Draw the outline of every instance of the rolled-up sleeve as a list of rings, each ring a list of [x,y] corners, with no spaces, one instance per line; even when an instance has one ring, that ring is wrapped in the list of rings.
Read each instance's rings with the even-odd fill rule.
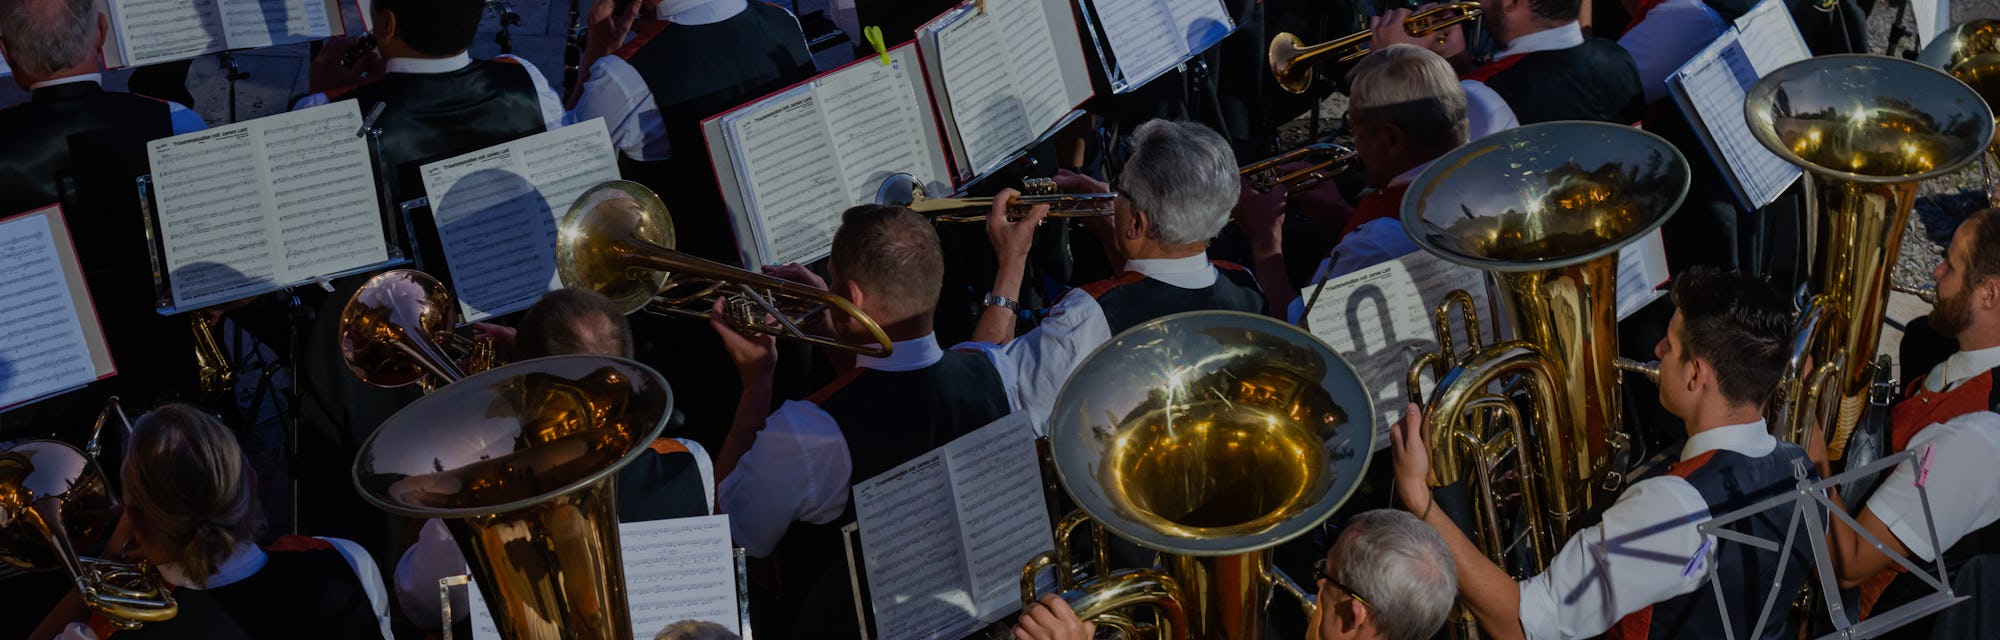
[[[1112,337],[1102,309],[1094,297],[1079,289],[1072,289],[1061,298],[1045,320],[1033,330],[1002,345],[975,342],[956,345],[954,349],[980,351],[989,356],[1000,375],[1010,401],[1010,410],[1029,410],[1037,435],[1046,435],[1046,425],[1056,397],[1071,373],[1083,358]]]
[[[1566,640],[1591,637],[1605,632],[1626,615],[1698,588],[1706,578],[1713,551],[1703,549],[1698,525],[1711,517],[1699,492],[1678,476],[1661,476],[1631,485],[1604,514],[1601,524],[1584,529],[1568,540],[1543,573],[1520,583],[1519,618],[1528,640]],[[1698,552],[1704,554],[1700,561],[1692,561]]]
[[[1912,438],[1907,448],[1920,452],[1917,459],[1897,466],[1867,500],[1867,506],[1914,557],[1928,562],[1936,557],[1923,503],[1926,496],[1930,505],[1930,521],[1935,524],[1937,543],[1947,550],[1968,534],[2000,520],[2000,478],[2000,466],[1993,463],[2000,455],[2000,414],[1983,411],[1964,415],[1925,428]],[[1919,472],[1925,449],[1929,449],[1928,474]],[[1915,481],[1922,475],[1926,482],[1921,492]]]
[[[751,447],[732,472],[720,481],[719,496],[723,513],[729,514],[732,537],[751,557],[769,557],[794,521],[823,525],[840,516],[846,508],[852,464],[846,443],[831,415],[810,402],[788,401],[769,417]]]

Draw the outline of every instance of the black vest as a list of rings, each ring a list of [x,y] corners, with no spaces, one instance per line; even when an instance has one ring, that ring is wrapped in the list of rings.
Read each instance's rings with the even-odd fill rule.
[[[665,453],[649,450],[617,471],[616,491],[617,509],[620,522],[643,522],[665,519],[708,515],[710,510],[695,454],[684,450]]]
[[[656,191],[673,213],[676,236],[681,249],[700,257],[732,265],[740,263],[733,228],[724,207],[700,126],[702,120],[812,77],[814,67],[797,20],[785,10],[762,2],[749,2],[745,10],[721,22],[704,25],[661,23],[647,41],[625,58],[645,82],[663,119],[672,152],[670,160],[645,163],[621,157],[621,174]]]
[[[1218,277],[1210,286],[1198,289],[1186,289],[1130,271],[1111,279],[1085,286],[1084,290],[1095,297],[1104,314],[1111,333],[1117,335],[1136,325],[1171,314],[1203,310],[1226,310],[1260,314],[1265,306],[1252,274],[1232,264],[1216,262]]]
[[[1795,489],[1796,481],[1792,474],[1794,461],[1806,460],[1804,449],[1781,441],[1771,454],[1758,459],[1722,449],[1714,452],[1711,459],[1682,477],[1701,494],[1713,519]],[[1718,582],[1730,609],[1730,624],[1740,637],[1774,640],[1796,634],[1784,609],[1776,610],[1760,631],[1750,632],[1773,583],[1781,555],[1742,544],[1718,541],[1714,549],[1714,580]],[[1705,583],[1692,592],[1653,605],[1648,638],[1707,638],[1723,636],[1723,626],[1713,587]],[[1776,578],[1779,608],[1793,599],[1814,562],[1810,540],[1802,534],[1793,539],[1783,575]],[[1792,512],[1787,509],[1772,509],[1727,525],[1734,532],[1771,541],[1784,541]]]
[[[985,354],[947,351],[939,362],[923,369],[899,372],[855,369],[810,398],[839,425],[851,459],[850,485],[878,475],[1009,414],[1009,404],[1000,376]],[[856,520],[851,496],[843,516],[823,525],[793,522],[775,553],[781,583],[777,613],[789,617],[794,627],[791,637],[842,638],[853,636],[859,624],[853,617],[852,593],[839,529]]]
[[[213,589],[175,589],[180,612],[171,621],[147,624],[141,629],[117,632],[119,640],[172,639],[296,638],[315,639],[381,638],[381,627],[359,579],[343,557],[330,547],[291,551],[268,551],[266,566],[241,581]]]
[[[1642,119],[1643,89],[1635,62],[1627,51],[1612,41],[1587,37],[1580,46],[1524,54],[1508,68],[1483,81],[1505,100],[1523,125],[1562,120],[1587,120],[1629,125]]]

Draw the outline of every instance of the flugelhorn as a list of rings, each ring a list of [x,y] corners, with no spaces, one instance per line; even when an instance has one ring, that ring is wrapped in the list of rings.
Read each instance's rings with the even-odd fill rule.
[[[637,457],[659,436],[672,409],[672,395],[660,373],[635,361],[607,356],[563,355],[524,361],[476,374],[419,399],[384,422],[363,445],[352,470],[353,483],[366,500],[387,512],[418,519],[439,518],[451,530],[503,638],[633,638],[617,526],[614,481],[617,470]]]
[[[1332,143],[1321,142],[1309,144],[1244,166],[1238,172],[1249,179],[1253,187],[1260,191],[1267,191],[1280,185],[1292,190],[1306,189],[1352,169],[1358,156],[1354,150]],[[1307,162],[1306,166],[1288,171],[1283,166],[1297,162]]]
[[[1347,499],[1360,480],[1377,434],[1370,397],[1352,366],[1322,342],[1295,326],[1249,313],[1208,311],[1171,315],[1136,326],[1105,343],[1079,364],[1057,397],[1049,424],[1049,445],[1057,475],[1081,510],[1062,521],[1054,550],[1031,559],[1022,578],[1024,602],[1034,600],[1037,573],[1048,568],[1079,614],[1133,632],[1150,611],[1157,638],[1266,638],[1265,609],[1276,589],[1295,595],[1310,612],[1311,598],[1271,563],[1271,548],[1318,526]],[[1161,553],[1158,568],[1112,571],[1106,566],[1105,531]],[[1092,524],[1100,575],[1081,580],[1069,560],[1069,536],[1086,522]]]
[[[922,182],[910,174],[891,174],[878,189],[876,204],[904,206],[937,222],[970,223],[984,222],[993,205],[994,197],[929,197]],[[1032,178],[1024,181],[1020,194],[1009,201],[1009,218],[1017,220],[1027,215],[1030,208],[1037,205],[1050,205],[1049,217],[1060,218],[1104,217],[1113,215],[1115,193],[1063,193],[1053,180],[1048,178]]]
[[[1431,459],[1430,486],[1439,488],[1464,482],[1474,509],[1471,537],[1488,557],[1518,574],[1537,573],[1622,483],[1621,369],[1645,374],[1646,366],[1617,360],[1617,251],[1657,229],[1677,208],[1689,185],[1689,166],[1672,145],[1652,134],[1627,126],[1585,122],[1553,122],[1510,129],[1463,146],[1430,163],[1402,200],[1402,223],[1420,247],[1441,259],[1486,271],[1500,282],[1494,289],[1516,338],[1484,343],[1469,294],[1456,290],[1435,313],[1439,351],[1420,355],[1409,367],[1407,382],[1410,397],[1424,405]],[[1521,487],[1520,517],[1510,519],[1490,488],[1507,469],[1516,470]],[[1467,345],[1454,346],[1449,320],[1454,308],[1463,312]],[[1524,383],[1525,416],[1518,395],[1498,383],[1518,375]],[[1518,535],[1527,566],[1508,560]],[[1429,395],[1422,394],[1421,379],[1427,371],[1437,382]],[[1461,611],[1456,624],[1470,621]]]
[[[1312,82],[1312,70],[1315,65],[1329,58],[1341,62],[1352,61],[1370,53],[1371,30],[1364,30],[1347,36],[1316,45],[1306,46],[1301,38],[1289,32],[1279,33],[1269,45],[1268,59],[1271,71],[1280,87],[1291,93],[1303,94]],[[1405,31],[1412,36],[1427,37],[1449,27],[1479,19],[1481,15],[1480,4],[1474,1],[1440,5],[1411,14],[1404,22]]]
[[[1810,300],[1800,314],[1791,357],[1770,409],[1773,434],[1789,442],[1804,443],[1808,425],[1835,417],[1827,443],[1830,455],[1840,458],[1874,386],[1886,383],[1891,373],[1876,353],[1898,250],[1919,182],[1948,173],[1974,160],[1995,136],[1993,113],[1973,90],[1944,72],[1905,60],[1873,55],[1837,55],[1809,58],[1768,73],[1746,92],[1745,112],[1750,129],[1759,142],[1781,158],[1804,169],[1808,209],[1816,216],[1808,282]]]
[[[460,320],[459,306],[440,282],[424,272],[408,269],[388,270],[369,279],[350,298],[342,310],[338,326],[341,354],[348,368],[360,380],[379,387],[393,388],[421,382],[451,384],[471,373],[482,372],[498,363],[490,343],[466,338],[455,332]]]
[[[728,321],[739,330],[764,334],[876,357],[889,355],[893,343],[877,323],[846,299],[825,290],[723,265],[676,251],[672,220],[666,207],[654,193],[636,182],[609,181],[590,188],[571,206],[560,227],[557,249],[557,271],[565,287],[593,290],[618,303],[628,314],[643,309],[669,315],[708,318],[714,298],[723,297]],[[808,330],[814,318],[828,309],[853,318],[872,338],[873,344],[850,344],[835,336],[824,335]]]
[[[112,495],[96,462],[71,445],[53,440],[28,440],[0,453],[0,560],[26,570],[37,571],[61,567],[69,573],[86,604],[117,627],[128,630],[174,618],[179,610],[171,592],[156,570],[144,563],[122,563],[81,555],[77,546],[102,543],[117,522]]]

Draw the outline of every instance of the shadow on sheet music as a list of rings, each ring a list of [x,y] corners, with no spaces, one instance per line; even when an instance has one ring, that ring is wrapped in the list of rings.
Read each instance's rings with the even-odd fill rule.
[[[1231,33],[1231,26],[1211,18],[1201,18],[1190,22],[1188,26],[1187,41],[1192,51],[1203,51],[1210,45],[1219,41]]]
[[[1348,335],[1353,336],[1356,350],[1363,353],[1387,356],[1400,354],[1406,359],[1412,358],[1415,353],[1435,348],[1435,339],[1423,335],[1407,337],[1397,335],[1392,308],[1385,291],[1378,285],[1367,284],[1356,288],[1348,297],[1342,315],[1348,326]],[[1369,314],[1379,322],[1384,344],[1372,345],[1366,343],[1367,335],[1362,326],[1364,305],[1372,305],[1373,313]],[[1376,394],[1399,391],[1402,387],[1400,379],[1391,376],[1389,389],[1371,389]],[[1463,334],[1455,332],[1454,340],[1464,340]]]
[[[562,211],[553,211],[546,195],[519,173],[485,168],[465,175],[451,184],[440,201],[447,203],[476,203],[437,216],[448,284],[466,309],[485,313],[499,313],[526,308],[555,282],[555,249],[560,215],[567,213],[568,202],[561,203]]]
[[[306,16],[293,16],[292,3],[280,2],[258,2],[255,9],[261,16],[261,22],[270,33],[274,42],[284,43],[319,38],[311,31],[310,18]],[[336,22],[341,18],[337,15],[331,15],[326,18]],[[215,35],[219,39],[223,36],[219,33]]]

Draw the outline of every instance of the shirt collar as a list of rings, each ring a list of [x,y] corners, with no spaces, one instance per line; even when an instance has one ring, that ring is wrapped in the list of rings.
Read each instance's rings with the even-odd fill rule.
[[[943,352],[933,333],[916,339],[892,342],[892,353],[885,357],[876,357],[865,355],[856,355],[856,367],[884,371],[908,371],[920,369],[930,366],[942,359]]]
[[[1925,387],[1932,391],[1940,391],[2000,366],[2000,347],[1969,351],[1959,351],[1954,353],[1936,367],[1926,379]]]
[[[253,543],[242,542],[232,549],[228,557],[218,564],[215,573],[209,577],[205,584],[197,586],[187,577],[178,563],[162,564],[158,568],[162,578],[174,587],[205,590],[224,587],[247,578],[259,571],[266,563],[268,558],[265,552]]]
[[[1494,56],[1494,60],[1540,51],[1549,51],[1567,49],[1583,45],[1584,39],[1579,23],[1572,21],[1563,25],[1523,35],[1511,40],[1506,48]]]
[[[693,26],[717,23],[735,16],[747,8],[747,0],[665,0],[658,6],[656,16],[661,20],[677,24]]]
[[[98,73],[86,73],[33,83],[29,88],[30,92],[43,88],[74,83],[87,82],[102,84],[102,75]]]
[[[413,74],[441,74],[457,71],[470,65],[471,61],[468,52],[462,52],[457,55],[445,58],[389,58],[385,64],[387,72]]]
[[[1680,460],[1685,461],[1711,451],[1727,450],[1748,455],[1761,455],[1775,443],[1775,439],[1769,434],[1767,424],[1763,419],[1752,422],[1725,426],[1711,429],[1689,436],[1682,449]]]

